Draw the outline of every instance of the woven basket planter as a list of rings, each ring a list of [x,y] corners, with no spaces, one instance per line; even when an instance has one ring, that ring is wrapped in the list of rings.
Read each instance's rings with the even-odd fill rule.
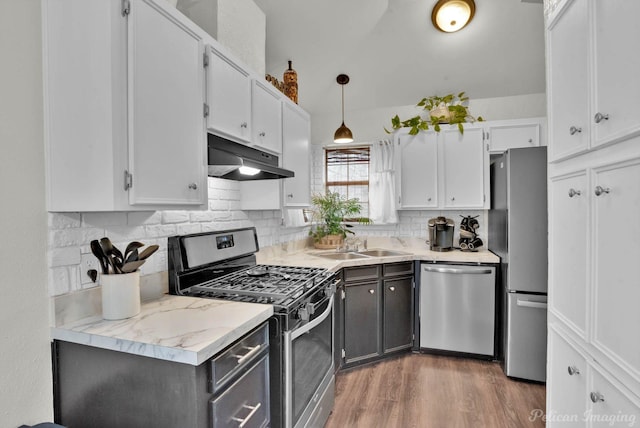
[[[344,240],[343,235],[328,235],[321,238],[319,242],[314,242],[314,247],[317,249],[335,249],[339,247],[343,244]]]

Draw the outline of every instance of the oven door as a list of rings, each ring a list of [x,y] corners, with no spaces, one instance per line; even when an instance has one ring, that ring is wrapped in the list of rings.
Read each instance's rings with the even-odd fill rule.
[[[314,304],[314,313],[310,315],[308,322],[299,326],[295,329],[285,333],[285,387],[286,391],[285,418],[287,428],[318,425],[323,426],[325,421],[333,407],[334,390],[333,359],[333,293],[320,301]]]

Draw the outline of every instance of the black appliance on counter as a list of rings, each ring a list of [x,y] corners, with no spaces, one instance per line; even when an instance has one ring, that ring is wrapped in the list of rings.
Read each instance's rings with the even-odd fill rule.
[[[168,238],[169,294],[207,298],[212,298],[273,305],[274,315],[270,320],[270,402],[272,427],[295,427],[323,425],[333,407],[335,386],[333,364],[333,298],[338,280],[336,275],[321,268],[257,265],[255,253],[259,250],[255,227],[231,230],[176,236]]]

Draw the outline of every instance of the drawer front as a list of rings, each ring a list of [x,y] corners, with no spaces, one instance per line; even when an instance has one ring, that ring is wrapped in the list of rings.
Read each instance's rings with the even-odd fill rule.
[[[234,377],[238,373],[245,370],[247,366],[269,346],[268,324],[264,324],[263,326],[246,336],[231,347],[211,360],[211,392],[217,392]]]
[[[347,282],[358,281],[365,280],[378,279],[379,273],[379,265],[373,265],[371,266],[353,267],[344,269],[344,281]]]
[[[383,276],[386,277],[390,276],[409,275],[413,275],[413,262],[401,262],[399,263],[391,263],[383,265]]]
[[[258,428],[268,426],[270,422],[269,381],[269,358],[267,354],[263,358],[219,396],[210,402],[212,413],[212,427],[218,428],[231,427]]]

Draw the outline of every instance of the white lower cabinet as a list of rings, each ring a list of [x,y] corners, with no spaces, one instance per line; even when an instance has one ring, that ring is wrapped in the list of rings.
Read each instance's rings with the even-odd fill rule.
[[[569,339],[567,334],[562,332],[560,328],[552,324],[549,328],[549,341],[548,346],[549,356],[548,367],[547,410],[547,427],[565,427],[569,426],[584,427],[626,427],[633,426],[640,421],[640,399],[622,385],[597,362],[589,358],[589,354]]]

